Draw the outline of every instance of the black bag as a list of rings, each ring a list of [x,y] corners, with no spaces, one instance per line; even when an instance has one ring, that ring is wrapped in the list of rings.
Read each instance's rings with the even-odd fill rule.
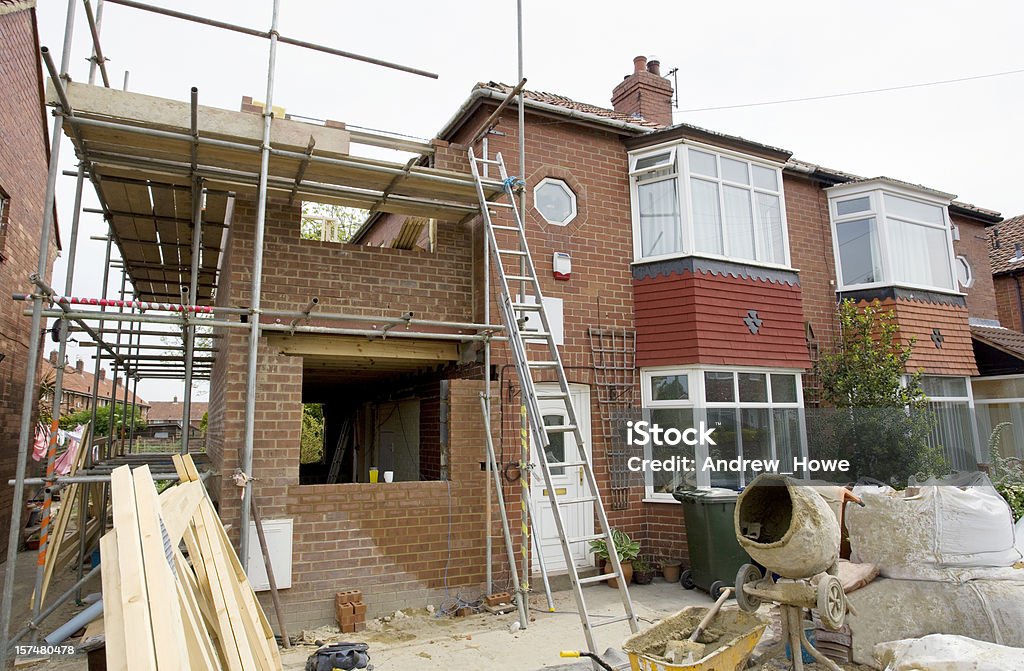
[[[341,669],[347,671],[358,669],[364,669],[373,670],[368,653],[368,645],[364,643],[355,643],[342,642],[322,646],[307,659],[305,671],[331,671],[335,669]]]

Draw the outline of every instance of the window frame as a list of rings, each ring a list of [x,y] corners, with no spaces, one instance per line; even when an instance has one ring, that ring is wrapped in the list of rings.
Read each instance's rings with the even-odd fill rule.
[[[956,256],[953,245],[952,224],[948,209],[949,200],[890,184],[871,181],[872,182],[841,185],[828,190],[829,213],[837,291],[854,291],[886,287],[897,287],[950,294],[964,294],[959,289],[955,262]],[[905,223],[944,231],[948,254],[947,265],[951,280],[951,288],[894,281],[893,274],[895,255],[890,236],[890,219]],[[883,280],[867,283],[845,284],[838,240],[838,225],[867,218],[873,218],[878,232],[879,260]],[[891,215],[886,211],[885,199],[886,195],[937,207],[941,210],[943,221],[941,225],[912,218],[902,215]],[[842,215],[838,214],[838,204],[861,197],[868,197],[871,209]]]
[[[963,263],[967,273],[967,281],[962,284],[959,280],[959,273],[957,272],[955,278],[954,278],[957,285],[962,289],[969,289],[973,287],[975,283],[975,274],[968,258],[962,254],[957,254],[954,258],[954,270],[957,270],[957,264],[961,262]]]
[[[633,227],[633,263],[644,263],[684,257],[699,257],[761,267],[793,270],[791,253],[782,164],[727,149],[689,140],[681,140],[649,147],[629,153],[629,168],[631,215]],[[724,186],[742,188],[748,192],[754,230],[759,223],[755,193],[760,193],[778,197],[784,258],[781,263],[728,255],[728,237],[724,221]],[[669,179],[676,179],[676,194],[679,210],[679,222],[682,251],[648,256],[643,256],[640,229],[638,186],[642,183],[649,183]],[[723,254],[696,251],[692,193],[689,184],[691,177],[713,182],[717,185],[722,239]],[[689,153],[691,149],[715,155],[718,177],[691,174]],[[721,162],[722,157],[748,163],[749,184],[736,183],[722,177]],[[775,171],[778,190],[774,191],[755,186],[751,165]],[[670,161],[638,170],[634,167],[642,159],[666,152],[672,152]],[[643,175],[668,167],[674,168],[671,174],[645,179]],[[755,233],[752,242],[756,256],[760,251],[760,241]]]
[[[739,426],[741,409],[804,409],[803,380],[804,370],[764,367],[686,365],[682,366],[661,366],[640,369],[641,393],[641,404],[646,416],[646,410],[664,408],[688,408],[693,410],[694,422],[707,421],[707,409],[734,408]],[[687,375],[688,398],[684,400],[652,400],[651,378],[666,375]],[[706,402],[705,373],[731,373],[733,380],[733,402]],[[739,377],[740,373],[756,373],[766,375],[766,402],[744,402],[739,400]],[[772,374],[795,377],[796,402],[775,402],[772,398]],[[678,503],[669,492],[654,492],[652,472],[644,471],[644,503]],[[800,455],[807,456],[806,422],[804,414],[800,411]],[[706,489],[711,486],[710,474],[697,470],[697,488]],[[694,451],[699,464],[709,455],[705,446],[697,445]],[[769,422],[773,459],[777,451],[774,420]],[[650,459],[652,444],[643,447],[644,459]],[[738,437],[742,450],[742,436]]]
[[[957,396],[932,396],[926,395],[929,406],[945,404],[951,405],[962,404],[967,407],[970,420],[970,426],[967,431],[971,441],[975,459],[979,463],[984,463],[988,459],[988,455],[983,454],[982,442],[978,433],[978,425],[972,377],[968,376],[931,374],[924,373],[921,377],[957,379],[964,380],[966,394]],[[904,385],[907,379],[904,378]]]
[[[565,180],[555,177],[545,177],[536,184],[533,189],[533,207],[546,223],[562,227],[567,226],[577,218],[578,214],[577,195],[570,185]],[[570,195],[570,205],[571,213],[564,221],[554,221],[548,218],[538,206],[537,199],[539,190],[544,186],[549,184],[554,185],[564,189]]]

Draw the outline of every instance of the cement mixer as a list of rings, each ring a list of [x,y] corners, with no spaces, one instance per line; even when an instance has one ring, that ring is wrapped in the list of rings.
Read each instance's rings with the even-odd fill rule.
[[[804,632],[803,608],[816,609],[826,627],[836,631],[843,626],[849,607],[842,584],[837,576],[840,539],[840,523],[826,502],[813,487],[802,485],[800,481],[776,474],[761,474],[738,497],[734,517],[735,533],[739,543],[753,559],[767,569],[765,574],[754,564],[743,565],[737,574],[735,594],[740,607],[747,612],[755,612],[764,600],[780,603],[783,629],[780,646],[790,645],[794,671],[802,671],[801,645],[820,663],[834,671],[841,671],[839,667],[826,658],[809,643]],[[778,582],[772,574],[780,576]]]

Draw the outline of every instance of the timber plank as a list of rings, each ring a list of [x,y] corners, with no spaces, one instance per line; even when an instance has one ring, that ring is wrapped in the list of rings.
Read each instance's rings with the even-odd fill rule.
[[[118,571],[119,560],[116,528],[104,535],[100,541],[100,550],[103,560],[101,571],[102,591],[104,601],[103,618],[104,627],[106,664],[109,671],[128,671],[127,653],[124,614],[122,608],[122,596]]]

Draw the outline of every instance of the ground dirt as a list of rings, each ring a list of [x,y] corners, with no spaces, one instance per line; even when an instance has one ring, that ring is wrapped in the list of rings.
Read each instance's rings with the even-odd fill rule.
[[[585,647],[571,592],[555,592],[555,612],[549,612],[542,593],[531,596],[531,620],[526,630],[517,630],[517,614],[494,615],[485,613],[459,618],[437,617],[423,608],[411,608],[389,621],[372,621],[365,632],[342,635],[333,624],[328,623],[316,629],[293,633],[296,643],[291,650],[281,650],[285,671],[302,671],[307,658],[316,650],[316,643],[345,640],[367,642],[372,662],[378,671],[429,668],[445,669],[449,671],[526,671],[559,668],[587,671],[590,664],[566,667],[558,651]],[[630,587],[641,627],[647,627],[689,606],[710,607],[711,599],[699,590],[688,591],[658,578],[652,585]],[[18,630],[25,622],[25,608],[31,593],[35,566],[34,555],[24,554],[19,561],[12,629]],[[601,584],[585,590],[588,605],[595,619],[622,613],[617,591]],[[87,671],[86,655],[79,653],[73,655],[53,656],[30,668],[45,671]],[[601,648],[618,648],[629,635],[627,623],[619,622],[596,630]],[[40,628],[44,636],[83,608],[70,602],[56,611]],[[52,586],[53,594],[59,594],[73,584],[75,576],[71,571],[56,576]],[[776,671],[789,668],[784,658],[760,665],[761,671]],[[99,591],[99,579],[85,588],[84,593]],[[868,671],[868,667],[844,666],[844,671]],[[805,665],[806,671],[821,671],[818,665]],[[65,643],[78,643],[76,638]]]

